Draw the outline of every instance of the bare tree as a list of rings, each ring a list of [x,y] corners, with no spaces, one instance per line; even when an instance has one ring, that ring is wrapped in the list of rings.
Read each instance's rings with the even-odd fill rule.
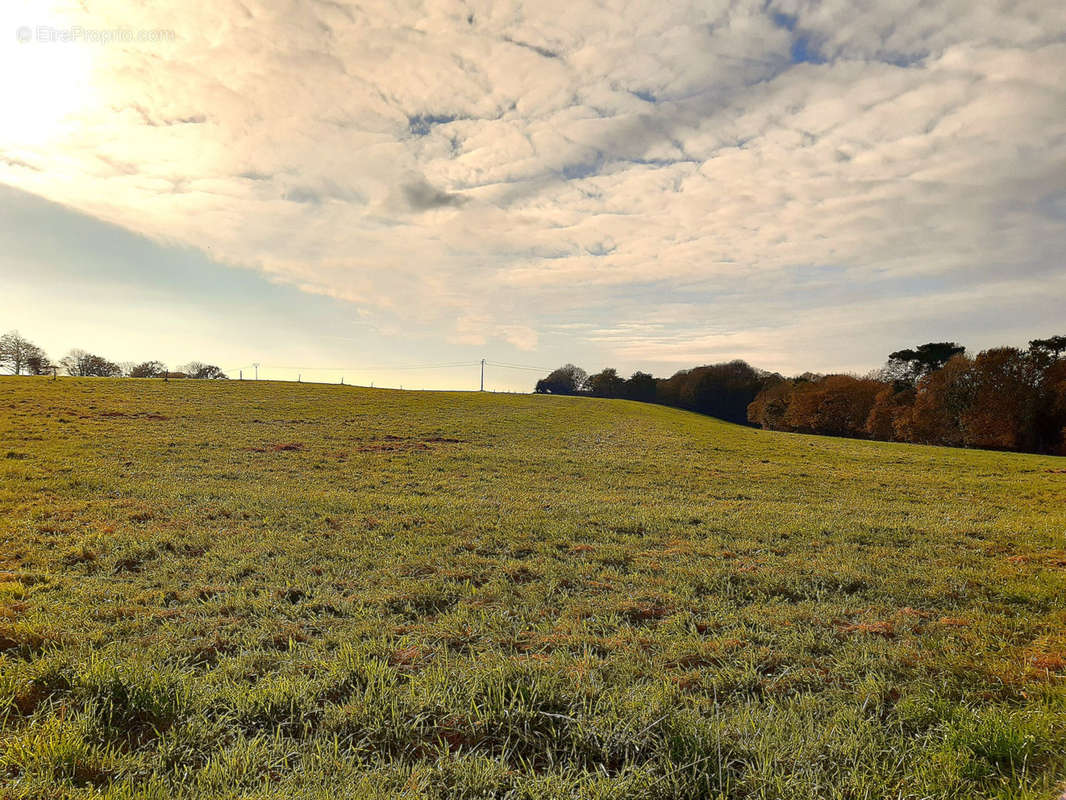
[[[26,358],[26,373],[29,375],[42,375],[51,374],[55,367],[47,356],[43,350],[39,350]]]
[[[147,361],[135,365],[126,372],[127,377],[140,378],[150,378],[163,377],[166,372],[166,365],[159,361]]]
[[[121,373],[120,367],[116,364],[103,357],[78,349],[74,349],[69,352],[67,356],[60,360],[60,364],[69,376],[84,377],[113,377]]]
[[[16,330],[0,336],[0,367],[15,375],[28,374],[42,374],[49,366],[47,356],[41,348],[21,335]]]
[[[218,366],[196,361],[192,361],[185,365],[179,367],[180,371],[186,374],[189,378],[198,379],[217,379],[224,380],[229,378]]]

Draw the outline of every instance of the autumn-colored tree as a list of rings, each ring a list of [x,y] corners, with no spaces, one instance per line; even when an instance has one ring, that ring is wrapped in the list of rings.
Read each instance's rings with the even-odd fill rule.
[[[758,394],[748,407],[748,419],[751,423],[770,430],[786,430],[784,419],[793,394],[796,389],[796,384],[792,381],[781,381],[771,385]]]
[[[954,446],[960,446],[966,443],[961,417],[971,407],[973,394],[971,373],[972,359],[961,353],[948,361],[941,369],[931,372],[919,381],[914,402],[908,412],[897,419],[897,435],[903,441]]]
[[[877,396],[885,386],[879,381],[846,375],[831,375],[817,381],[798,384],[794,391],[783,421],[788,428],[793,430],[827,435],[848,436],[865,436],[867,420]]]
[[[659,402],[669,406],[681,407],[681,390],[683,385],[689,376],[690,370],[680,370],[672,375],[671,377],[658,382],[656,398]]]
[[[637,371],[625,382],[625,397],[632,400],[643,402],[655,402],[657,394],[657,380],[650,374],[645,372]]]
[[[1045,374],[1045,390],[1048,426],[1053,432],[1057,427],[1057,437],[1048,437],[1049,450],[1060,455],[1066,455],[1066,359],[1059,359]]]
[[[970,369],[971,404],[959,416],[965,444],[974,447],[1015,450],[1032,448],[1035,443],[1035,424],[1039,403],[1040,371],[1032,359],[1016,348],[1004,347],[981,352],[974,360]]]
[[[658,379],[638,371],[627,381],[610,368],[586,379],[583,370],[568,364],[537,384],[537,392],[572,393],[583,392],[602,397],[622,397],[676,406],[737,422],[746,421],[767,429],[934,444],[1066,453],[1066,335],[1031,341],[1028,351],[998,347],[971,358],[955,342],[935,342],[891,353],[889,366],[866,377],[806,373],[790,379],[760,371],[739,360],[678,371],[668,379]]]
[[[900,437],[898,428],[900,419],[909,413],[915,397],[914,391],[909,389],[897,390],[896,386],[890,384],[881,389],[876,396],[873,405],[867,418],[865,428],[867,435],[874,439],[885,441],[898,441]]]
[[[588,376],[584,383],[583,389],[592,396],[606,398],[617,398],[623,396],[626,382],[624,378],[620,377],[615,368],[606,368],[599,373]]]
[[[1037,389],[1037,406],[1034,424],[1034,449],[1038,451],[1066,455],[1066,357],[1050,360],[1036,353],[1036,362],[1038,367],[1042,367],[1039,371],[1039,383]]]

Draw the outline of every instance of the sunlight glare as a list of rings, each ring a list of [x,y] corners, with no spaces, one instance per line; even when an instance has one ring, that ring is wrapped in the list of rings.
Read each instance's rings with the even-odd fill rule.
[[[20,152],[40,152],[67,134],[76,132],[76,120],[81,112],[92,106],[94,93],[92,78],[95,57],[108,45],[83,41],[39,41],[39,28],[67,31],[82,23],[68,8],[56,4],[15,2],[0,5],[0,72],[4,77],[0,91],[0,147],[8,157],[17,157]]]

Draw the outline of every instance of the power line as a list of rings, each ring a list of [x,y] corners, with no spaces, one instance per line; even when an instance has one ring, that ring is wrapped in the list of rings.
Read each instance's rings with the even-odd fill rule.
[[[320,371],[361,372],[374,371],[405,370],[440,369],[470,367],[479,366],[479,360],[469,362],[460,362],[431,364],[397,365],[347,366],[314,367],[303,365],[284,365],[258,364],[262,369]]]
[[[255,368],[257,380],[260,366],[265,370],[277,370],[296,371],[299,376],[297,381],[302,382],[302,373],[328,372],[343,375],[361,374],[400,371],[428,371],[435,370],[481,368],[480,388],[484,392],[486,367],[544,374],[550,372],[550,368],[524,364],[518,364],[481,359],[477,361],[465,361],[410,364],[383,364],[364,366],[321,366],[264,364],[260,362],[226,370],[229,374],[238,373],[249,367]]]
[[[540,372],[551,372],[550,368],[527,365],[521,365],[490,361],[485,362],[491,366],[502,368]]]

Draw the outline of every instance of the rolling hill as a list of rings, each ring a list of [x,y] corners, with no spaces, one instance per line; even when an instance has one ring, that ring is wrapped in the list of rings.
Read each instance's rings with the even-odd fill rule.
[[[801,436],[738,427],[673,409],[627,402],[541,396],[403,392],[283,383],[0,378],[0,794],[13,797],[438,798],[1053,798],[1066,774],[1066,459]]]

